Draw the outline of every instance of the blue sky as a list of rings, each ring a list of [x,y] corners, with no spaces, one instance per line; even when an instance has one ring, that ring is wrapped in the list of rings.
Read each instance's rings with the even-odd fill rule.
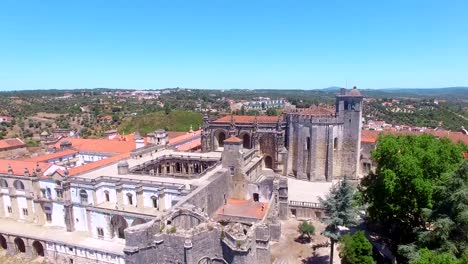
[[[162,1],[80,0],[40,1],[4,0],[0,2],[0,90],[31,89],[61,89],[106,87],[142,89],[147,88],[183,87],[223,89],[228,88],[285,88],[306,89],[356,85],[363,88],[408,87],[439,87],[468,85],[468,1],[397,0],[391,1],[331,1],[309,0],[305,1],[245,0],[190,1],[166,0]]]

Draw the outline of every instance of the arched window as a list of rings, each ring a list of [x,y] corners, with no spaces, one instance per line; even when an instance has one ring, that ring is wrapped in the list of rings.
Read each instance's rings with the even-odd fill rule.
[[[107,191],[104,191],[106,203],[107,202],[111,201],[110,200],[110,198],[109,191],[105,190]]]
[[[159,209],[158,204],[158,197],[154,196],[151,196],[153,207],[154,208],[155,208]]]
[[[125,194],[127,195],[128,200],[128,204],[133,205],[133,195],[130,193]]]
[[[3,188],[8,188],[8,183],[5,179],[1,179],[0,182],[0,187]]]
[[[79,196],[80,194],[81,203],[87,204],[88,202],[88,195],[86,191],[84,190],[80,190]]]
[[[15,180],[13,186],[14,184],[15,189],[20,190],[24,190],[25,188],[23,183],[21,183],[23,182],[19,180]]]

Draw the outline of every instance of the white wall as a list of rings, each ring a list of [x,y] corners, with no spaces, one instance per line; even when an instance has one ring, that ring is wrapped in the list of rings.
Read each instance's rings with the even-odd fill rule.
[[[10,206],[11,208],[11,201],[10,196],[3,195],[3,202],[5,215],[6,217],[10,217],[11,215],[8,211],[8,209],[6,209]]]
[[[88,224],[86,210],[84,207],[73,206],[73,212],[74,220],[73,218],[75,229],[78,231],[88,231]]]
[[[97,200],[97,204],[102,204],[100,203],[106,202],[105,191],[108,191],[109,193],[109,202],[116,203],[117,203],[117,194],[116,189],[108,186],[101,186],[103,187],[98,187],[96,191]]]

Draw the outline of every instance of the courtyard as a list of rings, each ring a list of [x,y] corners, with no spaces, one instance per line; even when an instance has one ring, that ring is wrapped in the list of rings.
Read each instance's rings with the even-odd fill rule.
[[[298,225],[302,222],[294,218],[289,219],[281,222],[282,226],[282,235],[280,241],[276,242],[271,245],[271,257],[272,263],[279,264],[329,264],[329,254],[330,250],[329,239],[321,234],[326,226],[319,221],[315,220],[308,221],[315,226],[315,235],[311,237],[310,243],[304,239],[300,240],[300,234],[298,231]],[[340,260],[338,254],[338,248],[335,244],[334,264],[339,264]]]

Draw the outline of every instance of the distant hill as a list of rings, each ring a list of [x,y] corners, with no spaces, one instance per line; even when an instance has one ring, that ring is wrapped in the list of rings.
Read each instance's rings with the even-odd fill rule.
[[[396,88],[374,89],[367,89],[361,90],[364,95],[370,97],[405,97],[428,98],[433,98],[449,100],[468,100],[468,87],[448,87],[446,88]]]
[[[119,128],[119,132],[127,134],[132,133],[138,130],[143,136],[158,129],[164,129],[167,131],[183,131],[188,132],[191,125],[194,130],[198,130],[199,126],[201,126],[203,121],[203,117],[201,113],[190,112],[180,111],[173,111],[168,114],[164,112],[156,112],[133,117],[123,122]]]

